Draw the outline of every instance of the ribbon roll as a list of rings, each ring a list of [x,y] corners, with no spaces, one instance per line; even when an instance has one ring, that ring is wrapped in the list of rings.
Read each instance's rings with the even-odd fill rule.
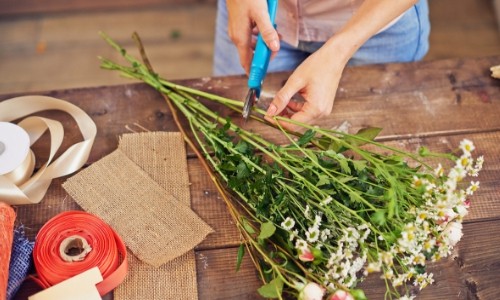
[[[33,279],[43,287],[47,288],[79,274],[94,267],[98,267],[104,280],[96,285],[100,295],[105,295],[121,283],[125,278],[127,271],[126,247],[122,240],[113,230],[110,226],[94,215],[81,211],[66,211],[52,218],[41,228],[36,238],[33,254],[33,260],[38,276]]]
[[[52,179],[70,174],[81,168],[87,160],[97,132],[96,125],[92,120],[83,110],[68,102],[47,96],[21,96],[0,102],[0,122],[10,122],[31,114],[47,110],[58,110],[68,113],[74,118],[83,137],[84,141],[75,144],[70,147],[55,160],[55,155],[64,138],[64,129],[61,122],[45,118],[34,116],[24,119],[16,125],[23,129],[29,137],[29,146],[33,145],[42,135],[45,131],[49,130],[51,138],[51,145],[48,159],[35,174],[32,174],[34,166],[34,156],[30,149],[21,164],[13,170],[0,172],[0,196],[2,200],[12,205],[31,204],[40,202],[44,196],[50,184]],[[10,142],[8,137],[13,135],[3,129],[0,133],[0,159],[15,150],[24,151],[22,143]]]

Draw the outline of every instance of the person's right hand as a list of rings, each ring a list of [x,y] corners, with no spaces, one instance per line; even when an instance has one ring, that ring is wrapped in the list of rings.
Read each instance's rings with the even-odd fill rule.
[[[240,58],[240,63],[248,75],[255,45],[255,41],[252,35],[260,32],[264,41],[271,51],[275,53],[279,50],[280,46],[278,33],[271,22],[268,11],[267,1],[263,0],[226,0],[228,15],[228,32],[229,36],[237,48]]]

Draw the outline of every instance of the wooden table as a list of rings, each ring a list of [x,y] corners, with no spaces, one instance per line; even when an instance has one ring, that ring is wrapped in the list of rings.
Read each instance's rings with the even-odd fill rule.
[[[403,64],[392,64],[347,68],[341,81],[332,115],[319,123],[323,127],[334,127],[347,120],[352,132],[367,126],[383,127],[380,140],[411,151],[423,145],[437,151],[452,151],[464,137],[473,140],[476,146],[476,154],[485,156],[484,168],[479,178],[481,187],[474,197],[470,211],[464,222],[464,236],[450,257],[432,266],[436,283],[421,292],[419,299],[498,299],[500,293],[500,81],[489,77],[489,67],[500,63],[500,56],[474,59],[456,59]],[[239,237],[223,202],[196,157],[189,151],[188,161],[191,186],[192,208],[216,231],[196,248],[199,299],[250,299],[259,298],[255,290],[261,285],[249,259],[245,259],[239,273],[234,272]],[[172,116],[161,96],[154,89],[140,83],[138,84],[52,91],[40,93],[70,101],[85,110],[97,124],[98,134],[89,162],[93,163],[117,148],[118,136],[137,129],[136,123],[149,130],[176,131]],[[17,207],[18,221],[25,225],[29,237],[34,238],[39,228],[51,217],[62,211],[80,208],[60,186],[66,178],[55,179],[42,204]],[[181,83],[236,99],[242,99],[246,90],[244,77],[187,79]],[[373,276],[362,284],[370,299],[383,299],[384,289],[383,281]],[[288,74],[270,74],[265,83],[266,92],[273,93],[282,85]],[[74,123],[62,118],[66,125],[67,136],[65,146],[81,139]],[[250,121],[248,126],[277,141],[281,141],[272,130]],[[42,156],[47,153],[48,141],[34,146],[35,153]],[[0,95],[0,101],[10,98],[14,95]],[[47,113],[49,117],[61,119],[59,115]],[[109,76],[118,76],[110,71]],[[232,117],[239,119],[233,112]]]

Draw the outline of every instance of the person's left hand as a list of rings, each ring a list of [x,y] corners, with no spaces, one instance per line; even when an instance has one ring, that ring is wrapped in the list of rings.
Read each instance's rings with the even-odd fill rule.
[[[347,60],[339,58],[333,50],[325,45],[306,59],[291,75],[284,86],[276,94],[267,111],[265,118],[269,121],[273,123],[275,122],[272,117],[278,115],[285,116],[300,122],[310,124],[319,118],[329,115],[331,113],[338,85]],[[296,130],[301,127],[281,120],[280,125],[289,130]],[[294,101],[290,101],[297,92],[304,98],[305,102],[299,103]]]

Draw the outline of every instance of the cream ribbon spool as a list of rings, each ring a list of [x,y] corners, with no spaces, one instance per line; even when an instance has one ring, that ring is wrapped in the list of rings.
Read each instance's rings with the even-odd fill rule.
[[[6,124],[1,125],[0,138],[0,162],[2,162],[2,156],[6,157],[11,155],[12,148],[17,149],[19,155],[25,153],[22,161],[16,155],[19,165],[10,170],[13,166],[0,165],[0,199],[4,202],[13,205],[32,204],[39,203],[43,198],[50,184],[52,179],[70,174],[81,168],[88,159],[97,131],[95,123],[82,109],[66,101],[46,96],[22,96],[0,102],[0,122],[10,122],[34,113],[47,110],[59,110],[67,113],[74,118],[82,134],[84,140],[71,146],[55,160],[55,155],[64,138],[64,128],[59,121],[36,116],[27,117],[9,128],[9,132],[3,132],[3,128],[7,128]],[[34,154],[28,147],[26,151],[22,130],[29,136],[29,146],[33,145],[48,129],[51,137],[50,151],[48,159],[37,172],[33,174],[35,162]],[[13,133],[15,134],[15,138],[11,138]]]

